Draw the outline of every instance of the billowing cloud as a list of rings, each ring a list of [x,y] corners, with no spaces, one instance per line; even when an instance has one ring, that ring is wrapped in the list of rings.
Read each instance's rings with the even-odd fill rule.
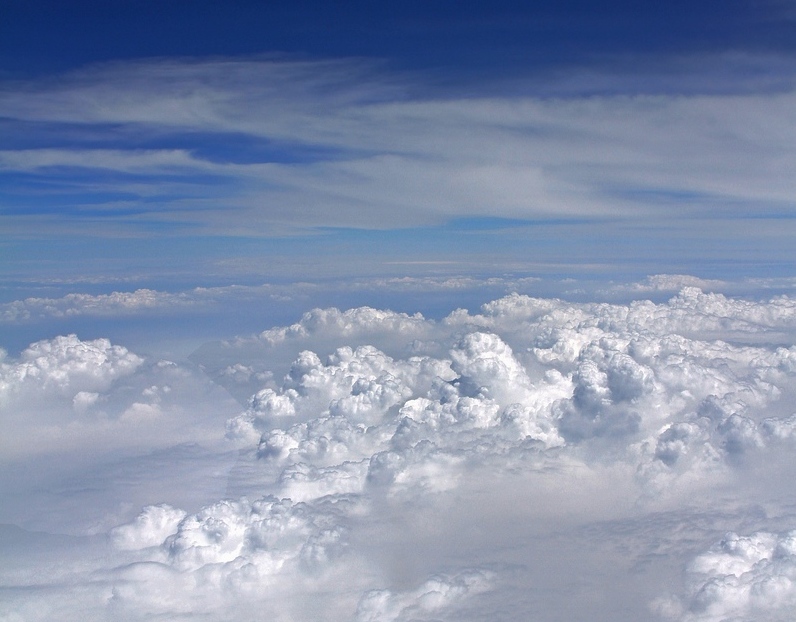
[[[783,394],[790,394],[792,349],[743,346],[701,339],[723,331],[726,336],[746,340],[792,330],[795,304],[783,297],[764,303],[752,303],[687,288],[666,304],[580,305],[514,295],[485,305],[481,315],[456,312],[439,323],[366,309],[314,311],[293,327],[263,333],[266,347],[275,347],[331,333],[343,337],[397,330],[413,339],[412,356],[396,359],[370,346],[337,349],[324,363],[317,354],[305,351],[295,360],[283,382],[273,381],[251,399],[249,410],[227,423],[229,436],[250,443],[259,437],[259,458],[271,463],[313,464],[325,470],[302,476],[330,481],[332,465],[370,460],[368,479],[406,482],[416,470],[415,461],[430,461],[423,480],[425,486],[432,471],[442,479],[455,476],[456,464],[480,444],[497,453],[535,443],[541,448],[609,441],[650,478],[674,477],[688,464],[695,469],[706,460],[730,461],[788,435],[790,416]]]
[[[191,465],[201,476],[225,466],[223,493],[180,496],[179,488],[194,480],[184,473],[161,474],[168,480],[146,504],[113,508],[113,515],[82,534],[105,534],[104,552],[91,562],[73,555],[61,570],[84,591],[67,598],[53,582],[39,614],[31,612],[24,574],[5,579],[13,604],[0,611],[27,620],[108,616],[135,621],[153,615],[172,618],[305,620],[476,620],[495,610],[506,619],[523,619],[564,606],[573,617],[590,612],[596,620],[636,619],[648,613],[685,622],[780,618],[793,604],[790,524],[796,524],[792,494],[786,490],[795,435],[796,301],[784,295],[756,302],[686,287],[666,302],[577,303],[512,294],[483,305],[477,313],[459,309],[440,320],[370,308],[312,310],[292,325],[200,349],[194,358],[218,384],[252,388],[245,406],[209,417],[199,426],[185,407],[200,402],[193,393],[201,384],[187,366],[149,360],[104,340],[84,342],[73,336],[39,342],[2,366],[7,408],[30,419],[67,416],[89,430],[101,410],[115,434],[134,421],[177,442],[199,436],[207,449]],[[36,426],[11,428],[17,440]],[[671,577],[686,570],[682,591]],[[30,407],[38,398],[51,414]],[[173,426],[153,426],[165,417]]]
[[[114,292],[110,294],[93,295],[85,294],[68,294],[60,298],[30,298],[3,304],[0,308],[0,321],[15,322],[48,317],[64,318],[83,315],[110,316],[139,313],[153,309],[190,307],[192,301],[184,294],[172,294],[146,289],[140,289],[130,292]]]
[[[143,363],[143,359],[121,346],[114,346],[106,338],[83,343],[74,334],[34,343],[22,352],[19,362],[4,363],[2,368],[3,394],[7,400],[12,394],[28,387],[35,391],[79,392],[85,390],[107,388],[114,379],[131,374]]]
[[[433,619],[437,610],[444,608],[472,593],[477,593],[489,587],[490,574],[479,571],[464,571],[452,576],[437,576],[430,579],[417,588],[404,592],[394,593],[389,590],[374,590],[365,594],[358,605],[356,622],[381,622],[410,619],[414,620]]]
[[[149,360],[105,339],[83,341],[74,334],[33,343],[14,360],[6,356],[0,363],[0,409],[4,422],[4,433],[0,444],[3,460],[41,454],[81,451],[100,454],[140,443],[145,439],[149,442],[168,431],[161,444],[174,442],[176,433],[190,416],[196,417],[197,429],[180,436],[185,440],[201,438],[204,427],[215,414],[213,408],[230,409],[229,401],[196,370],[165,360]],[[209,408],[203,405],[191,413],[202,399],[207,399]]]
[[[704,290],[722,290],[732,285],[725,281],[714,279],[704,279],[688,275],[666,274],[650,275],[643,281],[638,283],[617,285],[611,288],[612,291],[639,293],[662,292],[676,293],[685,287],[694,287]]]
[[[692,561],[687,570],[687,595],[683,598],[661,598],[655,601],[653,607],[666,617],[684,622],[718,622],[730,620],[768,620],[775,621],[788,619],[796,605],[796,531],[781,534],[759,532],[748,535],[729,533],[718,543]]]

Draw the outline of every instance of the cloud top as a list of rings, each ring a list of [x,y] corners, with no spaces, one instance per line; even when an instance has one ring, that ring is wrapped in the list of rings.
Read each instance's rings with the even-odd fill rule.
[[[110,563],[96,562],[86,595],[65,600],[65,610],[139,620],[143,612],[168,617],[318,619],[319,611],[336,620],[430,620],[479,619],[497,603],[515,617],[527,617],[540,602],[547,608],[567,590],[575,613],[594,606],[585,584],[610,592],[641,565],[651,571],[632,575],[635,588],[617,604],[683,622],[703,622],[778,615],[792,606],[791,571],[793,515],[783,485],[796,435],[793,380],[796,373],[796,303],[787,295],[754,302],[687,287],[665,302],[578,303],[512,294],[485,304],[476,313],[460,309],[439,320],[369,308],[311,310],[296,323],[201,351],[199,362],[219,382],[231,369],[255,388],[244,405],[202,424],[209,473],[215,452],[234,450],[237,460],[225,477],[225,495],[178,503],[166,493],[107,529]],[[133,425],[180,440],[199,433],[196,417],[187,407],[202,385],[190,370],[174,363],[150,361],[106,340],[84,342],[73,336],[34,343],[20,357],[2,362],[7,411],[41,417],[31,406],[37,398],[60,422],[61,434],[77,424],[87,434],[100,422],[117,435]],[[682,591],[662,579],[679,563],[686,573]],[[718,525],[731,534],[695,557],[694,541],[716,541]],[[620,619],[610,598],[599,607],[603,619]],[[268,365],[289,354],[292,362],[281,371]],[[18,440],[28,429],[18,423],[9,428]],[[559,581],[555,598],[539,586]],[[588,573],[597,566],[613,569],[603,577]],[[544,559],[551,569],[547,579],[538,566]],[[16,603],[26,603],[24,591],[13,592]],[[700,518],[710,512],[716,525]]]

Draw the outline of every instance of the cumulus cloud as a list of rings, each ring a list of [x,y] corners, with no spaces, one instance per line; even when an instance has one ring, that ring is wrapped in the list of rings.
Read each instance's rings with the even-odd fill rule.
[[[244,406],[213,417],[216,440],[235,448],[237,459],[227,474],[224,498],[181,501],[168,492],[105,529],[111,562],[97,562],[91,571],[93,596],[71,601],[74,608],[139,620],[143,612],[164,617],[311,619],[368,620],[480,619],[496,605],[505,619],[527,619],[541,602],[549,613],[566,595],[574,616],[593,610],[596,619],[627,619],[651,605],[656,615],[686,622],[776,618],[793,606],[790,532],[782,532],[781,523],[794,519],[790,495],[783,487],[796,434],[793,404],[796,369],[796,302],[784,295],[761,301],[737,299],[687,286],[666,302],[577,303],[512,294],[483,305],[476,313],[460,309],[439,320],[371,308],[312,310],[296,323],[201,350],[196,358],[218,382],[254,387]],[[151,361],[104,340],[84,342],[73,336],[35,343],[18,358],[3,360],[4,406],[33,419],[42,415],[29,407],[40,396],[56,415],[86,424],[102,410],[115,432],[174,416],[177,427],[153,428],[180,440],[200,432],[178,407],[198,385],[188,369],[174,363]],[[623,580],[639,587],[612,605],[594,594],[615,593]],[[718,529],[734,533],[693,560],[694,543],[714,540]],[[680,593],[668,588],[674,567],[686,568],[686,585]],[[595,573],[613,559],[609,574]]]
[[[358,333],[369,333],[387,331],[393,331],[403,337],[421,333],[424,326],[422,314],[410,315],[362,307],[342,312],[337,309],[316,309],[305,314],[300,321],[288,327],[265,330],[258,338],[271,345],[288,337],[306,337],[322,332],[331,332],[339,337],[350,338]]]
[[[340,497],[331,503],[308,504],[267,496],[252,500],[246,498],[219,501],[190,514],[165,505],[146,508],[133,522],[115,528],[111,533],[115,547],[126,551],[128,563],[113,570],[106,578],[113,586],[108,608],[116,615],[137,619],[142,611],[167,616],[201,614],[218,620],[233,615],[264,615],[277,620],[295,619],[303,604],[290,601],[306,591],[315,599],[312,590],[332,590],[349,563],[363,563],[349,557],[349,522],[363,511],[360,501]],[[349,585],[356,586],[362,581],[354,576],[348,578]],[[340,608],[333,602],[325,615]]]
[[[786,395],[790,393],[792,348],[740,345],[709,339],[718,332],[737,340],[766,339],[784,332],[792,334],[795,304],[785,296],[756,304],[686,287],[666,304],[639,301],[628,305],[576,304],[512,295],[485,305],[479,315],[458,310],[440,322],[370,309],[313,311],[292,327],[266,331],[259,338],[266,350],[332,334],[344,340],[394,331],[411,340],[412,348],[393,348],[396,357],[370,346],[337,348],[325,362],[313,351],[299,354],[281,383],[272,377],[251,399],[247,411],[228,422],[228,437],[250,444],[257,443],[260,459],[273,465],[315,465],[324,471],[303,470],[303,479],[332,482],[335,465],[370,463],[368,469],[346,467],[345,486],[360,490],[368,482],[409,482],[411,473],[423,473],[423,485],[433,487],[428,477],[456,478],[456,465],[480,455],[475,449],[490,447],[490,453],[586,445],[592,442],[609,443],[623,459],[637,465],[640,478],[655,482],[711,465],[732,462],[790,434]],[[355,471],[363,481],[355,486],[350,478]]]
[[[150,360],[106,339],[82,340],[73,334],[33,343],[16,358],[6,357],[0,364],[0,413],[3,417],[5,428],[1,443],[3,460],[56,452],[88,451],[94,455],[145,441],[152,442],[157,435],[169,431],[162,443],[175,442],[174,433],[181,427],[198,400],[205,398],[211,408],[230,409],[230,404],[214,386],[193,369],[165,360]],[[200,438],[208,417],[207,407],[199,407],[201,425],[192,434],[186,428],[183,440]]]
[[[94,295],[73,293],[60,298],[29,298],[0,305],[0,320],[7,322],[15,322],[48,317],[60,318],[87,315],[104,316],[102,315],[114,316],[137,313],[153,309],[189,307],[193,301],[184,294],[171,294],[148,289],[140,289],[132,292],[114,292],[110,294]]]
[[[388,590],[373,590],[364,595],[358,606],[356,618],[357,622],[392,622],[398,620],[419,620],[436,618],[438,611],[473,593],[485,590],[489,585],[491,574],[477,571],[464,571],[452,576],[438,576],[431,578],[418,588],[404,592],[395,593]]]
[[[675,293],[686,287],[694,287],[704,290],[713,291],[717,290],[721,291],[731,286],[730,282],[714,279],[704,279],[690,275],[668,274],[649,275],[644,281],[638,283],[614,285],[609,291],[616,292],[642,293],[663,292]]]
[[[106,339],[83,342],[74,334],[34,343],[22,352],[19,361],[1,364],[3,401],[9,400],[16,393],[27,390],[32,392],[47,391],[62,393],[70,393],[76,397],[80,394],[84,394],[81,400],[86,401],[86,390],[107,389],[116,378],[132,374],[145,361],[122,346],[114,346]]]
[[[258,285],[235,284],[211,287],[199,287],[174,292],[154,289],[138,289],[131,291],[114,291],[106,294],[68,293],[59,297],[30,297],[0,304],[0,323],[20,324],[52,319],[63,321],[81,317],[117,318],[140,315],[185,315],[193,312],[224,311],[231,305],[254,305],[273,302],[286,303],[298,301],[305,305],[310,298],[335,292],[376,292],[384,295],[398,292],[425,293],[460,291],[485,291],[501,293],[532,287],[541,280],[535,277],[515,278],[504,277],[480,278],[453,275],[444,277],[418,277],[364,278],[315,282],[265,283]],[[262,332],[261,339],[278,341],[291,334],[314,335],[325,328],[348,327],[349,338],[354,332],[367,330],[367,324],[395,322],[394,329],[409,329],[410,316],[402,323],[398,321],[400,314],[392,314],[383,310],[359,308],[344,312],[334,309],[315,309],[305,314],[301,320],[290,326],[273,328]],[[100,282],[107,284],[113,279],[101,278]],[[249,261],[244,269],[251,269]]]
[[[186,512],[176,509],[166,504],[145,507],[134,522],[114,528],[111,532],[112,539],[116,547],[127,550],[136,550],[161,545],[168,536],[175,532],[179,524],[185,518]]]
[[[131,554],[137,552],[135,563],[113,570],[113,594],[109,604],[111,610],[122,616],[142,610],[172,616],[189,602],[202,601],[204,610],[221,617],[237,610],[236,601],[245,600],[267,611],[274,610],[277,619],[286,619],[278,609],[288,606],[273,602],[278,590],[284,590],[287,582],[304,582],[308,576],[320,585],[329,579],[338,580],[337,566],[344,568],[352,561],[348,558],[350,522],[365,511],[361,501],[340,496],[334,503],[295,503],[288,499],[264,497],[251,501],[245,498],[221,501],[190,515],[166,505],[146,507],[133,522],[115,528],[111,533],[114,546]],[[490,589],[494,573],[477,569],[468,569],[456,573],[433,576],[415,589],[395,592],[388,589],[370,589],[361,594],[355,613],[351,610],[346,618],[360,620],[436,619],[468,597]],[[190,598],[168,595],[170,589],[191,591]],[[362,582],[355,577],[349,577],[351,586]]]
[[[781,533],[758,532],[748,535],[729,533],[718,543],[692,561],[687,570],[687,595],[682,598],[661,598],[652,605],[665,617],[685,622],[717,622],[733,620],[788,620],[796,603],[796,531]]]
[[[756,304],[687,288],[664,305],[642,302],[627,305],[577,304],[512,295],[484,306],[478,315],[458,310],[440,322],[384,314],[376,316],[371,310],[314,312],[292,327],[266,333],[266,347],[303,346],[312,332],[362,335],[351,327],[390,331],[396,320],[408,324],[407,339],[420,334],[426,339],[413,341],[412,349],[393,348],[396,357],[369,346],[336,349],[324,362],[315,352],[303,351],[280,383],[271,376],[267,387],[253,395],[245,412],[227,422],[227,435],[243,446],[257,446],[258,461],[274,476],[278,493],[304,500],[335,494],[370,494],[380,489],[399,496],[456,489],[471,469],[531,452],[565,451],[592,464],[625,464],[634,474],[640,500],[725,476],[744,462],[792,438],[791,384],[793,348],[741,345],[708,339],[718,331],[744,342],[792,332],[792,300],[783,297]],[[343,323],[342,316],[359,320]]]

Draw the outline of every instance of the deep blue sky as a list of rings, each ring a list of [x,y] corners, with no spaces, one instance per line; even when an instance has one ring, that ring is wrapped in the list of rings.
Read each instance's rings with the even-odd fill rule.
[[[413,274],[603,274],[607,276],[686,272],[708,277],[781,276],[793,273],[794,151],[792,136],[796,63],[796,4],[786,0],[660,1],[422,2],[84,1],[5,0],[0,6],[0,221],[4,300],[13,300],[55,281],[74,292],[80,283],[191,286],[222,282]]]
[[[618,1],[570,0],[467,2],[448,0],[400,2],[295,0],[288,2],[185,0],[158,2],[144,0],[5,0],[0,9],[0,61],[3,71],[14,76],[63,70],[99,61],[168,56],[242,55],[277,52],[325,57],[365,56],[386,59],[395,69],[435,68],[467,74],[492,73],[520,74],[534,68],[598,61],[605,55],[742,51],[792,53],[796,48],[796,24],[794,4],[783,0]]]

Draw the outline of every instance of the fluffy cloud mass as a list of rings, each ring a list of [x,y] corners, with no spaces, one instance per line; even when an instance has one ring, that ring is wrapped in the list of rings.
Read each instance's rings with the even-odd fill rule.
[[[688,568],[688,595],[683,599],[661,599],[654,604],[664,616],[691,622],[720,622],[726,620],[790,620],[796,601],[796,532],[792,531],[782,534],[759,532],[744,536],[731,532],[709,550],[695,558]]]
[[[4,423],[4,433],[0,443],[0,460],[23,459],[34,455],[72,452],[98,454],[141,444],[157,447],[179,440],[192,441],[210,438],[206,433],[218,416],[212,409],[230,410],[231,402],[198,371],[167,360],[150,360],[106,339],[81,341],[75,334],[40,341],[30,345],[14,360],[5,355],[0,362],[0,410]],[[196,426],[192,431],[185,426],[189,417]]]
[[[76,390],[107,388],[114,379],[132,373],[143,363],[143,359],[120,346],[113,346],[106,338],[87,342],[80,341],[75,334],[35,343],[23,351],[18,362],[10,364],[3,364],[2,371],[3,382],[2,387],[4,396],[31,386],[38,390],[54,390],[70,392]]]
[[[186,618],[221,619],[437,620],[524,619],[542,611],[541,620],[591,614],[598,620],[636,619],[649,615],[686,622],[782,618],[795,601],[791,495],[783,487],[795,441],[796,301],[786,295],[755,303],[686,287],[666,303],[575,303],[513,294],[484,305],[478,314],[459,309],[439,321],[370,308],[313,310],[293,325],[199,350],[194,358],[214,381],[248,398],[238,412],[216,418],[215,436],[238,456],[227,472],[224,498],[182,502],[165,492],[106,531],[105,555],[73,562],[68,574],[84,591],[58,604],[58,587],[35,608],[26,598],[24,572],[5,576],[13,602],[0,610],[9,619],[40,620],[57,611],[63,620],[110,615],[116,619]],[[181,406],[166,394],[186,394],[197,380],[176,364],[150,361],[104,340],[84,342],[72,336],[34,344],[17,359],[2,363],[4,405],[35,419],[34,400],[68,403],[78,422],[145,376],[149,384],[109,419],[173,413]],[[179,439],[189,436],[190,419],[182,415]],[[683,586],[672,576],[677,567],[686,570]],[[616,592],[626,582],[636,582],[633,591]],[[609,562],[610,572],[595,571]]]
[[[259,460],[280,471],[279,481],[297,496],[316,488],[328,495],[337,476],[347,492],[360,492],[372,481],[446,489],[465,461],[491,460],[500,454],[565,448],[576,453],[596,443],[610,448],[615,459],[632,464],[644,489],[715,468],[720,470],[744,455],[790,439],[794,413],[788,409],[796,348],[739,344],[793,333],[796,305],[787,297],[756,304],[686,288],[664,306],[642,301],[626,306],[603,304],[576,305],[515,295],[487,304],[480,315],[457,310],[438,325],[418,318],[366,309],[314,311],[289,328],[267,331],[260,337],[265,348],[288,339],[300,343],[333,334],[343,341],[370,333],[399,333],[413,340],[402,348],[385,342],[385,348],[412,354],[396,357],[370,345],[336,348],[323,362],[316,352],[302,351],[282,381],[271,380],[251,398],[247,411],[228,422],[228,436],[244,444],[257,444]],[[714,339],[719,332],[729,341]]]

